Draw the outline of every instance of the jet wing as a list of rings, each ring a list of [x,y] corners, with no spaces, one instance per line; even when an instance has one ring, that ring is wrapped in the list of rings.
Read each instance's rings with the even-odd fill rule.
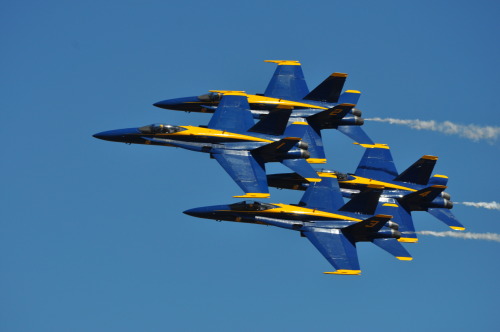
[[[399,225],[398,231],[401,232],[401,237],[397,240],[400,242],[416,243],[418,240],[415,229],[413,220],[410,212],[395,202],[393,203],[381,203],[381,207],[377,209],[377,213],[385,214],[394,216],[391,220]]]
[[[304,231],[303,233],[309,240],[321,253],[336,270],[335,272],[324,272],[328,274],[337,274],[358,275],[361,273],[355,243],[351,242],[339,229],[316,228],[312,227],[309,231]]]
[[[381,181],[391,181],[398,175],[389,147],[384,144],[359,144],[367,149],[366,150],[355,172],[355,175]]]
[[[254,125],[253,117],[249,106],[247,97],[241,94],[233,93],[231,94],[225,94],[222,98],[208,125],[208,128],[238,133],[246,132],[249,129]]]
[[[214,154],[212,155],[246,194],[242,196],[234,196],[237,197],[244,197],[265,198],[270,197],[268,187],[264,163],[259,162],[247,151],[223,151],[225,152]]]
[[[278,60],[265,60],[265,62],[270,62],[277,63],[277,67],[272,78],[265,91],[264,96],[269,97],[288,100],[300,100],[310,92],[305,81],[301,65],[298,61]]]

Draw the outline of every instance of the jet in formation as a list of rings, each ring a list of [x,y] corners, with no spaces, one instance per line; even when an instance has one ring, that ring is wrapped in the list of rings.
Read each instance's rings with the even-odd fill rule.
[[[394,220],[400,225],[399,230],[403,234],[399,241],[404,242],[417,242],[417,237],[411,213],[413,211],[426,211],[443,222],[454,230],[465,230],[464,226],[460,223],[450,210],[453,206],[450,195],[443,191],[447,188],[448,176],[435,174],[431,176],[438,157],[427,155],[423,156],[399,175],[395,165],[389,147],[384,144],[378,144],[368,145],[362,144],[366,149],[355,172],[351,173],[344,173],[327,170],[318,170],[318,176],[322,178],[333,177],[337,178],[344,197],[354,197],[371,186],[380,186],[383,190],[379,201],[393,207]],[[268,184],[273,187],[300,190],[305,190],[309,184],[296,173],[268,174]]]
[[[232,90],[212,90],[205,95],[164,100],[153,104],[158,107],[189,112],[213,113],[207,126],[155,124],[139,127],[106,131],[95,134],[96,138],[116,142],[177,147],[208,154],[217,161],[246,194],[233,197],[254,198],[269,198],[269,186],[273,187],[306,191],[298,204],[267,203],[252,201],[190,209],[183,213],[202,218],[269,225],[297,231],[317,248],[336,270],[332,274],[361,274],[356,247],[356,242],[371,242],[401,260],[413,259],[400,242],[418,242],[411,211],[427,211],[455,230],[465,230],[463,226],[449,210],[454,206],[445,190],[449,178],[443,175],[431,175],[438,157],[425,155],[403,172],[398,174],[388,145],[376,143],[363,131],[361,113],[356,107],[361,93],[356,90],[342,91],[348,74],[333,73],[314,89],[309,92],[299,61],[267,60],[277,63],[277,68],[264,93],[254,95]],[[327,163],[321,132],[325,129],[336,129],[350,137],[366,150],[355,172],[351,173],[313,169],[311,164]],[[293,172],[267,175],[265,163],[280,162]]]
[[[321,182],[311,183],[308,187],[299,203],[295,205],[276,203],[270,204],[254,201],[246,201],[232,204],[211,206],[196,208],[184,211],[185,214],[201,218],[268,225],[298,231],[300,235],[307,238],[321,253],[336,270],[332,272],[324,272],[330,274],[341,274],[356,275],[361,273],[356,247],[356,242],[371,242],[401,260],[412,260],[411,256],[403,246],[396,240],[401,237],[397,223],[390,221],[392,216],[384,213],[385,206],[378,208],[378,199],[381,193],[380,189],[376,188],[367,195],[357,195],[345,205],[335,176],[324,178]]]

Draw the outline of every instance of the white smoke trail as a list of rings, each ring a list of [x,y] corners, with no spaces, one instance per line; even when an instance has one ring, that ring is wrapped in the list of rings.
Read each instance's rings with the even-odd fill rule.
[[[485,240],[500,242],[500,234],[492,233],[459,233],[451,231],[442,232],[426,231],[415,232],[424,235],[428,235],[438,237],[450,237],[466,239]]]
[[[478,208],[484,208],[494,210],[500,210],[500,203],[496,202],[497,201],[493,201],[491,202],[453,202],[456,204],[460,204],[468,206],[470,206]]]
[[[463,125],[457,124],[447,121],[440,123],[433,120],[428,121],[424,121],[416,119],[409,119],[381,118],[378,117],[374,118],[364,119],[368,121],[386,122],[393,124],[405,125],[417,130],[428,130],[453,135],[458,135],[473,141],[486,140],[492,141],[497,139],[500,134],[500,127],[486,126],[479,126],[471,124],[467,125]]]

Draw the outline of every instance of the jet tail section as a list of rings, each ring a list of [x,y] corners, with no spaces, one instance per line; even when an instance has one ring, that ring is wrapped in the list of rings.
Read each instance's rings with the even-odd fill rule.
[[[282,136],[287,126],[290,115],[292,112],[292,110],[284,109],[277,109],[272,111],[266,116],[249,129],[249,132],[253,132],[278,136]]]
[[[379,231],[392,217],[391,215],[385,215],[379,214],[344,228],[342,230],[343,233],[354,242],[367,241],[373,241],[373,235]]]
[[[394,179],[396,181],[426,185],[429,183],[430,177],[436,163],[438,157],[433,156],[425,155]]]
[[[438,185],[435,185],[425,188],[413,193],[408,194],[398,199],[401,205],[405,207],[409,211],[425,211],[429,208],[431,203],[448,187],[444,186]],[[447,204],[445,200],[441,198],[443,201],[443,205]],[[451,207],[452,205],[450,201]]]
[[[372,240],[372,244],[373,243],[390,254],[398,258],[396,259],[409,261],[413,259],[409,253],[401,244],[397,239],[393,238],[380,238]]]
[[[278,141],[262,146],[251,151],[252,155],[253,155],[260,160],[266,162],[281,161],[280,155],[286,154],[289,150],[293,148],[297,143],[302,140],[298,137],[286,137]]]
[[[455,230],[465,230],[465,228],[456,218],[450,210],[442,208],[432,208],[427,210],[429,213],[443,222],[451,228]]]
[[[269,97],[288,100],[299,100],[309,93],[309,90],[305,81],[302,69],[299,61],[281,60],[265,60],[265,62],[270,62],[277,63],[278,65],[265,91],[264,96]]]
[[[303,98],[309,100],[321,101],[326,102],[333,103],[337,103],[345,82],[348,75],[343,73],[333,73],[328,77],[312,91]]]
[[[372,186],[353,197],[350,201],[340,208],[339,211],[358,213],[369,215],[373,215],[376,210],[381,193],[382,195],[383,187],[381,186]]]
[[[315,114],[306,118],[308,122],[312,127],[320,129],[335,128],[340,124],[340,122],[355,105],[353,104],[339,104],[329,109]]]

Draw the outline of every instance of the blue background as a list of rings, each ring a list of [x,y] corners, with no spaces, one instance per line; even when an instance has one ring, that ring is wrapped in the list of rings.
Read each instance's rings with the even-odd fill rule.
[[[452,121],[460,124],[499,125],[499,3],[492,1],[260,1],[242,3],[229,1],[6,1],[0,3],[0,100],[2,131],[2,182],[0,218],[0,331],[295,331],[310,330],[464,331],[493,330],[498,326],[499,242],[420,236],[420,243],[406,246],[415,258],[412,262],[399,261],[369,243],[358,245],[362,276],[334,276],[321,274],[332,268],[307,240],[292,232],[277,228],[197,219],[181,214],[185,209],[237,201],[230,196],[242,193],[217,163],[204,154],[171,148],[118,144],[91,138],[95,132],[160,122],[181,125],[207,124],[210,116],[163,110],[151,106],[155,101],[204,93],[211,89],[233,89],[262,94],[276,66],[262,62],[266,59],[300,60],[310,90],[333,72],[350,73],[345,88],[363,91],[358,107],[369,117]],[[456,136],[367,121],[364,128],[376,142],[390,144],[399,172],[425,154],[440,156],[435,172],[450,176],[448,191],[454,201],[498,201],[499,142],[475,142]],[[329,131],[324,134],[329,168],[352,173],[364,151],[338,132]],[[453,211],[469,231],[500,233],[499,212],[456,205]],[[423,211],[414,215],[417,230],[448,231],[447,227]],[[297,203],[302,192],[272,190],[270,202]],[[271,166],[270,172],[287,170],[279,166]]]

